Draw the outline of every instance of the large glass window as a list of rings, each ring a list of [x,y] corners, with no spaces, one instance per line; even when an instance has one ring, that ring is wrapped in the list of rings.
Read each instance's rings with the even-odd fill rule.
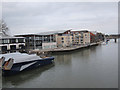
[[[10,39],[10,43],[16,43],[16,39]]]
[[[36,37],[36,40],[39,40],[39,37]]]
[[[8,39],[3,39],[2,42],[4,44],[8,44],[8,42],[9,44]]]
[[[31,37],[28,38],[31,39]]]
[[[39,40],[42,40],[42,37],[39,37]]]
[[[18,41],[18,43],[24,43],[24,39],[23,38],[19,38]]]
[[[2,40],[0,38],[0,44],[2,44]]]

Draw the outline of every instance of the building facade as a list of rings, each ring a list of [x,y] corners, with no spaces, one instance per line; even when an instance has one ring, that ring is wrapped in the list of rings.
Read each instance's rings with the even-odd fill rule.
[[[91,32],[90,33],[90,43],[96,43],[96,35]]]
[[[58,47],[69,47],[73,45],[73,36],[71,35],[71,31],[69,30],[65,30],[67,31],[64,31],[61,33],[58,32],[56,35],[57,48]]]
[[[83,31],[83,44],[90,44],[90,32],[89,31],[85,31],[84,33]]]
[[[55,31],[45,32],[37,34],[28,34],[20,35],[16,35],[16,37],[25,37],[25,40],[26,50],[35,49],[51,49],[65,47],[70,47],[74,45],[89,45],[91,43],[95,43],[101,40],[103,40],[102,34],[95,33],[95,34],[87,30],[61,30],[59,31]]]
[[[51,34],[52,35],[42,35],[42,40],[43,38],[42,43],[42,49],[53,49],[57,47],[57,45],[55,35]]]
[[[78,32],[74,32],[73,34],[72,32],[73,38],[73,45],[80,45],[82,43],[81,40],[82,38],[80,33]]]
[[[0,53],[5,53],[11,51],[9,52],[13,52],[17,50],[24,50],[25,48],[25,39],[22,37],[4,37],[0,38],[0,50],[1,52]]]
[[[59,47],[68,47],[72,45],[73,43],[73,36],[71,35],[71,31],[69,30],[62,30],[58,31],[55,31],[45,32],[37,34],[31,34],[17,35],[14,36],[18,37],[25,37],[26,40],[25,41],[27,50],[34,49],[53,49]]]
[[[101,33],[98,33],[96,34],[98,38],[98,43],[100,41],[104,41],[105,39],[105,35]]]
[[[26,49],[26,50],[37,49],[51,49],[56,48],[57,45],[55,35],[50,34],[52,35],[47,34],[49,35],[45,34],[26,34],[24,35],[16,35],[14,36],[19,37],[20,36],[25,37]]]
[[[60,47],[67,47],[72,46],[72,38],[73,36],[66,34],[61,35],[63,36],[57,36],[57,46]]]
[[[76,45],[81,45],[90,44],[90,32],[86,30],[78,31],[73,30],[72,32],[73,38],[73,44]]]
[[[91,31],[90,33],[91,43],[96,43],[102,41],[104,41],[105,37],[105,35],[99,32],[95,31]]]

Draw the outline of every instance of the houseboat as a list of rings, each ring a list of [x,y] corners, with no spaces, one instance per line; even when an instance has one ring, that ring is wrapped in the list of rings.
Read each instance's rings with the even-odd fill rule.
[[[21,72],[33,69],[34,68],[35,68],[49,64],[52,64],[54,61],[54,57],[49,57],[43,56],[41,57],[35,54],[28,55],[30,54],[15,52],[17,53],[13,53],[1,54],[0,57],[0,67],[2,70],[2,75],[5,76],[13,75],[18,73]]]

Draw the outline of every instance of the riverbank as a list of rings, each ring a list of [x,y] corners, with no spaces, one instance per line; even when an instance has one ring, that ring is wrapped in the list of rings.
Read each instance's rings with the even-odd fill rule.
[[[69,52],[64,52],[66,53],[60,52],[61,53],[52,54],[53,57],[55,57],[55,61],[54,65],[50,65],[25,72],[22,73],[14,76],[8,77],[3,77],[3,88],[117,88],[118,86],[118,43],[115,43],[114,40],[110,40],[108,44],[106,45],[101,45],[93,46],[86,48]]]
[[[92,43],[88,45],[82,45],[78,46],[80,45],[76,45],[69,47],[65,47],[52,49],[38,50],[33,50],[29,51],[30,54],[34,53],[47,52],[53,52],[51,53],[58,52],[68,52],[80,49],[89,47],[98,45],[102,43],[103,42],[98,42],[96,43]]]

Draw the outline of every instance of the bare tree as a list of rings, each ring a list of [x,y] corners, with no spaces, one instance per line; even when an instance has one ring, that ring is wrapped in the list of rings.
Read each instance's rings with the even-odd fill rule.
[[[9,36],[9,29],[5,22],[2,20],[0,20],[0,34],[1,38],[3,36]]]

